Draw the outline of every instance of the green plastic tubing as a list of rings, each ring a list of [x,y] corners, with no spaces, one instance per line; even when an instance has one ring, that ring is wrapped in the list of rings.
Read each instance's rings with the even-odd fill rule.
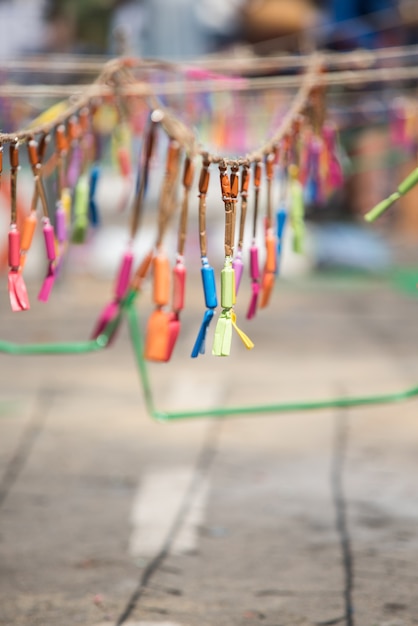
[[[418,168],[416,168],[402,181],[398,187],[397,191],[392,194],[387,198],[383,200],[370,210],[364,217],[365,221],[372,222],[382,214],[400,198],[412,189],[418,182]]]
[[[156,408],[147,366],[143,353],[143,339],[140,327],[139,318],[135,304],[137,294],[136,290],[131,290],[122,302],[119,316],[107,326],[105,330],[97,339],[83,342],[63,343],[31,344],[21,345],[6,341],[0,341],[0,352],[16,355],[71,354],[82,354],[101,350],[107,347],[109,339],[116,325],[120,323],[124,315],[126,315],[136,362],[138,369],[147,410],[150,416],[161,422],[174,421],[182,419],[216,417],[222,418],[243,415],[247,415],[297,412],[387,404],[404,401],[418,396],[418,385],[402,391],[387,394],[347,397],[336,397],[324,400],[299,401],[283,403],[263,404],[229,407],[223,407],[172,412],[159,410]]]
[[[368,222],[372,222],[378,218],[382,214],[402,196],[397,191],[385,199],[380,202],[363,217]]]
[[[241,415],[277,413],[296,412],[320,410],[335,408],[353,407],[393,403],[407,400],[418,396],[418,385],[400,392],[387,394],[347,397],[337,397],[325,400],[301,401],[286,403],[280,403],[227,407],[211,408],[200,410],[194,410],[170,412],[156,409],[146,363],[143,357],[143,340],[140,332],[139,318],[135,306],[128,305],[126,309],[133,348],[141,380],[142,388],[148,412],[155,419],[162,422],[193,418],[218,417],[227,417]]]

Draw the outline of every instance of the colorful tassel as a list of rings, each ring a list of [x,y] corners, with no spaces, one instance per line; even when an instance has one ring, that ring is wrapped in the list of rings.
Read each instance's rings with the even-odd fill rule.
[[[258,255],[258,248],[254,242],[250,249],[250,274],[252,282],[251,284],[252,290],[252,295],[247,313],[247,319],[251,319],[255,316],[257,308],[257,304],[260,290],[260,282],[259,284],[260,275]]]
[[[71,217],[71,196],[69,188],[63,188],[59,197],[56,202],[55,223],[55,228],[58,247],[58,257],[55,270],[57,275],[59,274],[64,260],[64,256],[68,241]]]
[[[82,175],[76,184],[74,198],[74,221],[71,240],[74,244],[82,244],[85,242],[88,228],[89,195],[89,183],[86,175]]]
[[[284,234],[288,215],[286,206],[283,202],[276,214],[276,240],[277,244],[276,251],[277,256],[276,263],[276,270],[278,274],[279,272],[283,246]]]
[[[303,189],[301,184],[298,179],[298,170],[297,166],[293,165],[289,167],[290,181],[290,220],[293,231],[293,248],[294,252],[301,254],[304,249],[305,232],[304,219],[304,212]]]
[[[96,227],[100,224],[100,220],[96,196],[97,194],[97,188],[101,172],[99,164],[95,162],[92,166],[90,170],[89,183],[89,191],[88,212],[90,224],[94,227]]]
[[[105,306],[100,315],[93,330],[91,337],[95,339],[113,322],[115,322],[120,314],[120,309],[121,301],[126,297],[130,282],[134,258],[132,250],[128,248],[123,257],[118,272],[114,288],[114,296],[112,301]],[[115,323],[109,336],[108,340],[108,344],[112,343],[120,324]]]
[[[226,256],[224,267],[221,272],[221,304],[222,310],[216,325],[212,351],[213,356],[230,356],[232,340],[232,328],[236,331],[244,345],[249,350],[255,346],[248,336],[237,326],[236,319],[236,315],[233,309],[235,302],[235,278],[234,271],[232,267],[232,259]]]
[[[205,349],[207,332],[211,321],[213,319],[215,310],[218,305],[216,289],[216,284],[214,268],[209,263],[207,257],[202,257],[201,261],[202,265],[201,270],[201,276],[205,302],[206,310],[194,345],[192,351],[191,355],[194,359],[200,354],[205,354]]]
[[[56,204],[55,220],[55,224],[57,240],[60,246],[63,246],[67,240],[67,222],[66,213],[61,199],[59,199]]]
[[[46,252],[48,263],[48,267],[47,274],[38,295],[38,300],[45,302],[47,302],[49,298],[55,279],[55,264],[56,258],[55,239],[54,230],[48,218],[43,218],[43,233]]]
[[[122,177],[129,180],[132,174],[131,155],[131,133],[128,125],[125,122],[121,121],[115,126],[112,136],[111,142],[113,159],[117,166]]]
[[[329,190],[332,191],[342,186],[344,180],[343,171],[338,152],[338,140],[337,129],[332,125],[328,124],[323,126],[322,133],[324,142],[328,155],[328,165],[326,173],[326,184]]]

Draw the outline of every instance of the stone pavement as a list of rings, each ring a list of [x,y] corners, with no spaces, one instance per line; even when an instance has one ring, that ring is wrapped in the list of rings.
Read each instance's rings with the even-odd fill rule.
[[[228,626],[259,623],[268,626],[344,624],[394,626],[418,624],[418,580],[417,401],[387,406],[276,415],[257,415],[214,420],[204,419],[162,424],[152,421],[146,412],[127,332],[124,327],[113,346],[100,353],[76,356],[18,357],[2,355],[0,438],[0,624],[17,626],[90,625],[122,623],[133,625]],[[243,308],[238,318],[257,346],[248,354],[235,337],[232,357],[218,360],[209,354],[194,361],[188,357],[202,312],[198,281],[183,317],[183,332],[172,363],[150,367],[158,408],[175,409],[322,398],[343,394],[385,393],[417,383],[417,300],[394,292],[380,283],[311,281],[284,285],[275,293],[273,306],[248,325]],[[47,307],[34,302],[30,313],[14,316],[8,311],[6,294],[0,293],[1,337],[18,341],[51,341],[87,338],[102,304],[108,299],[109,285],[79,276],[58,287]],[[169,531],[185,498],[176,538]],[[150,309],[147,293],[140,301],[145,314]],[[350,601],[354,613],[345,615]]]

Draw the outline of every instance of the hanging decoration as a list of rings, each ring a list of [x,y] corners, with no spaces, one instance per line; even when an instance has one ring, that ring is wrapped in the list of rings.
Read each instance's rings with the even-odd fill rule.
[[[248,350],[253,348],[253,343],[237,325],[235,306],[248,253],[252,295],[246,317],[250,320],[269,303],[278,273],[284,228],[287,219],[286,194],[282,190],[280,209],[274,214],[273,208],[276,183],[286,181],[294,250],[302,253],[304,237],[303,178],[312,186],[326,179],[329,188],[336,184],[336,168],[330,166],[337,160],[335,134],[331,126],[325,127],[324,88],[318,86],[321,67],[319,58],[313,57],[297,94],[270,140],[255,151],[236,159],[203,151],[193,130],[166,108],[147,85],[137,80],[134,71],[142,65],[132,58],[111,61],[95,83],[79,98],[42,119],[29,130],[10,136],[0,134],[0,146],[10,143],[12,209],[11,214],[9,268],[9,292],[13,311],[30,308],[22,273],[37,225],[37,204],[42,206],[42,228],[48,265],[47,273],[38,297],[47,302],[69,245],[85,243],[90,226],[96,227],[100,221],[97,191],[100,175],[99,128],[110,134],[114,157],[133,196],[129,240],[118,269],[111,300],[103,309],[93,329],[92,340],[96,340],[108,329],[106,346],[115,336],[127,297],[140,291],[144,280],[151,274],[154,309],[147,322],[144,356],[148,360],[166,363],[170,358],[181,329],[180,316],[185,305],[186,271],[185,247],[189,214],[189,198],[193,183],[195,162],[201,159],[198,212],[201,276],[206,309],[191,354],[193,358],[205,352],[208,330],[218,305],[215,271],[208,259],[207,206],[211,166],[219,166],[225,226],[223,267],[220,273],[220,312],[214,332],[212,355],[229,356],[234,329]],[[158,126],[168,138],[166,165],[159,198],[156,241],[136,269],[133,244],[139,229],[149,182],[150,167],[154,157]],[[21,242],[16,221],[16,187],[19,143],[26,143],[34,181],[31,210],[26,218]],[[136,181],[132,177],[130,111],[138,129],[135,105],[139,103],[143,115],[144,95],[150,110],[148,121],[139,128],[142,135]],[[182,161],[183,165],[182,193],[176,255],[172,266],[164,246],[165,233],[177,209],[177,191]],[[239,142],[233,118],[226,109],[217,121],[218,139],[232,147]],[[253,194],[252,236],[249,246],[244,242],[250,177],[252,171]],[[42,177],[55,172],[55,211],[51,217]],[[264,224],[264,268],[260,270],[257,233],[261,216]],[[320,137],[321,127],[324,132],[315,158],[312,162],[313,137]],[[265,206],[262,216],[260,191],[263,177],[265,181]],[[143,86],[144,92],[123,96],[123,90]],[[55,149],[45,161],[51,136],[55,138]],[[104,99],[97,98],[97,88],[110,90]],[[274,105],[269,97],[264,101],[269,110]],[[114,121],[103,125],[100,120],[103,116]],[[300,171],[299,162],[308,164]],[[239,220],[237,216],[238,201],[240,205]],[[235,237],[236,222],[240,226]],[[239,78],[233,83],[242,86]],[[189,109],[194,104],[187,99]]]
[[[84,342],[22,345],[0,340],[0,351],[12,354],[78,354],[101,350],[110,344],[122,319],[127,318],[148,410],[158,420],[241,414],[307,410],[397,402],[418,396],[418,386],[393,394],[253,406],[212,408],[169,413],[155,408],[144,359],[164,362],[169,359],[180,330],[180,315],[185,303],[186,270],[185,245],[194,165],[202,164],[199,182],[199,233],[202,279],[206,309],[192,353],[193,358],[204,352],[208,327],[218,305],[215,273],[207,258],[206,199],[209,189],[209,168],[219,165],[225,224],[223,268],[220,275],[221,309],[214,332],[213,355],[225,356],[230,353],[234,328],[248,349],[253,347],[252,341],[236,326],[235,304],[248,251],[253,298],[246,317],[255,317],[261,288],[261,308],[269,303],[280,269],[285,229],[291,227],[294,252],[303,253],[305,243],[304,204],[321,202],[343,183],[336,127],[328,120],[324,103],[326,82],[347,84],[359,80],[387,80],[387,68],[366,69],[355,72],[325,72],[323,59],[315,55],[307,61],[299,59],[294,63],[307,68],[305,74],[282,77],[286,84],[299,87],[297,93],[269,140],[257,149],[235,158],[227,154],[213,154],[201,146],[194,130],[161,104],[150,83],[136,79],[135,70],[149,67],[146,62],[133,59],[117,59],[109,62],[95,82],[69,101],[47,111],[28,128],[11,134],[0,133],[0,185],[2,180],[4,146],[10,146],[10,225],[8,235],[8,283],[10,302],[13,312],[30,309],[23,273],[37,225],[37,205],[41,202],[43,231],[48,267],[40,295],[46,301],[70,243],[85,242],[88,227],[99,224],[97,189],[100,173],[100,157],[97,139],[101,110],[113,111],[113,120],[104,133],[110,135],[118,122],[123,127],[116,129],[117,162],[133,196],[130,238],[118,270],[111,301],[104,309],[89,340]],[[136,269],[133,247],[144,206],[157,125],[170,141],[165,174],[158,207],[158,232],[155,244],[145,255]],[[17,220],[17,178],[19,167],[19,151],[26,143],[34,180],[32,202],[20,236]],[[142,135],[137,184],[132,190],[131,138],[124,132],[135,127],[125,115],[138,102],[151,113]],[[183,154],[183,189],[175,264],[172,268],[163,245],[167,227],[177,208],[176,192]],[[154,309],[148,322],[146,342],[143,346],[135,300],[152,271]],[[218,138],[232,149],[237,144],[248,146],[247,128],[237,130],[231,111],[223,111],[217,120]],[[417,168],[398,187],[396,191],[365,215],[369,222],[377,218],[418,183]],[[261,276],[257,250],[253,250],[261,208],[260,185],[267,191],[264,221],[265,262]],[[416,124],[409,114],[398,121],[393,131],[399,144],[416,145],[416,134],[411,125]],[[255,219],[250,247],[244,239],[250,171],[253,177]],[[55,190],[55,211],[49,212],[42,181],[52,173],[56,173]],[[236,207],[239,195],[241,200],[238,239],[235,247]],[[253,79],[234,79],[234,89],[247,88]],[[416,67],[404,68],[395,78],[416,76]],[[258,84],[270,87],[278,81],[277,76],[266,76]],[[280,189],[278,210],[273,214],[275,183]],[[255,126],[260,120],[254,115],[241,126]],[[50,137],[56,141],[53,153],[46,159]],[[239,101],[235,95],[223,99],[236,105]],[[207,101],[213,93],[209,87],[203,99]],[[118,119],[121,100],[126,106]],[[267,98],[257,98],[260,104],[270,102]],[[343,65],[352,57],[344,55]]]

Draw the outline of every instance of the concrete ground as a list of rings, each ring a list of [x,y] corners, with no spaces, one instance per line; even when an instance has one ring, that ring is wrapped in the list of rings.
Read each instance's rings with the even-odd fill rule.
[[[342,624],[361,626],[402,626],[418,624],[418,415],[417,402],[346,409],[156,423],[147,415],[127,331],[124,327],[113,346],[98,354],[42,357],[1,356],[0,459],[0,624],[9,626],[96,625],[101,624],[207,626],[258,624],[265,626],[304,626]],[[312,280],[284,283],[275,292],[273,305],[249,324],[245,319],[245,305],[237,307],[241,324],[257,345],[249,354],[235,341],[230,359],[217,359],[208,354],[194,361],[188,358],[202,313],[200,286],[193,278],[180,341],[172,363],[150,367],[158,408],[173,409],[326,398],[333,396],[391,392],[410,386],[418,381],[418,301],[377,282]],[[80,275],[58,285],[48,306],[36,303],[36,287],[32,286],[33,311],[13,316],[8,310],[7,295],[1,292],[1,337],[14,341],[54,341],[87,338],[102,304],[108,299],[110,285]],[[147,292],[140,301],[143,318],[150,309]]]

